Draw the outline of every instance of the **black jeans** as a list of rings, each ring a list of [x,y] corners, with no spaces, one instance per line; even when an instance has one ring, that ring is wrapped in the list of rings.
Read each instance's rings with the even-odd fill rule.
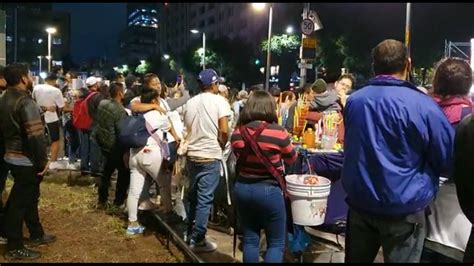
[[[427,219],[424,211],[401,218],[383,218],[356,211],[350,207],[348,217],[345,242],[345,263],[373,263],[381,245],[383,250],[384,263],[419,263],[421,258],[424,242],[427,232]]]
[[[23,222],[25,222],[28,228],[30,234],[30,238],[38,238],[43,237],[44,233],[43,228],[40,222],[38,210],[38,202],[40,194],[40,179],[37,175],[37,171],[34,167],[26,166],[19,166],[8,164],[8,166],[14,179],[14,184],[12,188],[5,208],[6,210],[6,215],[4,223],[4,230],[6,238],[8,239],[7,250],[13,250],[23,248]]]
[[[117,168],[118,174],[116,186],[114,205],[121,206],[125,202],[130,182],[130,170],[126,168],[123,158],[125,153],[125,151],[118,148],[114,147],[111,152],[103,152],[103,156],[105,160],[104,171],[101,177],[101,181],[99,185],[99,203],[106,203],[108,199],[108,190],[110,186],[111,178],[113,173]]]

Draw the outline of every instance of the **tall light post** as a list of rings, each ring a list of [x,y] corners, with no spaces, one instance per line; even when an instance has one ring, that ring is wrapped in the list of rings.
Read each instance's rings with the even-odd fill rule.
[[[268,92],[269,88],[270,70],[271,62],[271,45],[272,25],[273,4],[269,4],[269,13],[268,34],[267,48],[266,69],[266,75],[265,88]],[[260,11],[264,9],[266,5],[265,3],[253,3],[252,6],[255,10]]]
[[[42,66],[42,60],[43,56],[37,56],[37,57],[39,61],[39,68],[38,77],[39,75],[40,74],[42,69],[41,70]]]
[[[408,52],[408,56],[410,57],[410,29],[411,11],[411,3],[407,3],[406,6],[406,16],[405,35],[405,44],[407,48]]]
[[[48,72],[52,71],[51,70],[51,58],[52,60],[51,53],[51,35],[55,33],[56,33],[56,28],[52,27],[49,27],[45,29],[48,34],[48,58]]]
[[[206,41],[205,32],[202,32],[202,46],[203,50],[202,61],[203,71],[205,68],[205,61]],[[189,31],[194,34],[199,34],[200,32],[200,31],[196,29],[193,29]]]

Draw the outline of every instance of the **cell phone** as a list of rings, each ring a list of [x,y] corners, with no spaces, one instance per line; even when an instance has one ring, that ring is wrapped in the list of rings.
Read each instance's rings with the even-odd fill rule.
[[[177,78],[177,83],[180,84],[182,83],[182,75],[178,75]]]

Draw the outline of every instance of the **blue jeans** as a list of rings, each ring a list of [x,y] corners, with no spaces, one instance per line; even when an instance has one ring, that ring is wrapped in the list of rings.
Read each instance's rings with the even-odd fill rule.
[[[102,173],[102,154],[99,146],[95,140],[91,135],[93,131],[79,131],[80,138],[81,154],[81,171],[86,172],[90,171],[93,176],[100,176]]]
[[[259,251],[260,235],[261,229],[264,229],[267,241],[267,251],[263,260],[267,263],[282,263],[284,254],[286,237],[286,212],[284,199],[282,189],[277,185],[271,184],[263,182],[247,183],[237,181],[235,184],[234,193],[236,201],[236,206],[238,214],[237,217],[241,222],[243,234],[243,263],[259,263]]]
[[[214,197],[214,193],[218,185],[220,177],[220,163],[219,161],[200,163],[187,160],[186,166],[189,173],[190,185],[189,191],[184,201],[186,212],[188,219],[188,228],[187,235],[192,237],[188,238],[189,239],[196,243],[202,241],[206,236],[208,220]],[[193,225],[193,220],[194,222],[194,228]]]

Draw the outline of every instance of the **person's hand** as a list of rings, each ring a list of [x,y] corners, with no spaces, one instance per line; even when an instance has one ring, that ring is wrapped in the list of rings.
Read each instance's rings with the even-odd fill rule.
[[[42,171],[36,174],[41,178],[45,176],[48,171],[50,163],[50,162],[49,160],[46,164],[46,165],[43,170],[44,171]]]
[[[166,110],[161,107],[160,105],[156,104],[155,103],[155,108],[153,108],[163,114],[166,114]]]

